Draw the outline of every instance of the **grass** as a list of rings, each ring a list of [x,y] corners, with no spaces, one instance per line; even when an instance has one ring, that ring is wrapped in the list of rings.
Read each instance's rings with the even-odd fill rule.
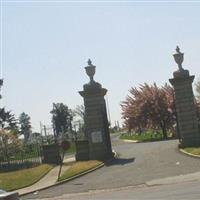
[[[100,161],[95,160],[91,160],[89,161],[83,161],[77,162],[73,164],[72,165],[69,169],[67,169],[59,179],[58,181],[61,181],[69,178],[84,172],[96,167],[101,164],[103,163]]]
[[[200,155],[200,147],[187,147],[189,148],[184,148],[185,151],[192,154],[196,155]]]
[[[120,136],[120,139],[135,140],[142,142],[149,141],[153,141],[160,140],[164,139],[162,138],[162,134],[158,133],[158,134],[153,133],[155,132],[148,131],[144,133],[143,133],[139,135],[140,134],[129,135],[131,134],[126,133]]]
[[[75,143],[70,143],[70,148],[65,152],[67,153],[71,153],[76,152],[76,147]]]
[[[0,173],[0,188],[6,190],[6,191],[10,191],[22,188],[33,184],[39,180],[54,166],[51,165],[43,164],[36,167],[31,168],[27,169],[19,170],[12,172]]]

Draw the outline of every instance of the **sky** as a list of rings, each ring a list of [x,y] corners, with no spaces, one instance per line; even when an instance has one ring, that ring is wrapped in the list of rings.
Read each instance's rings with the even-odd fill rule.
[[[177,70],[177,66],[173,59],[176,45],[180,46],[181,52],[185,53],[183,67],[190,70],[190,74],[195,76],[195,82],[200,78],[200,1],[83,1],[29,1],[1,0],[1,45],[0,59],[1,67],[1,76],[4,80],[4,85],[1,92],[2,94],[1,105],[12,111],[17,118],[23,111],[31,117],[33,131],[39,131],[40,120],[45,125],[51,125],[51,115],[52,103],[62,102],[72,109],[79,105],[83,104],[83,98],[77,93],[83,89],[83,85],[89,81],[84,68],[87,64],[87,59],[91,59],[96,68],[95,80],[108,90],[107,96],[112,126],[116,120],[122,122],[120,103],[125,100],[131,87],[137,87],[141,84],[146,83],[151,84],[155,82],[160,86],[166,83],[173,76],[173,71]]]

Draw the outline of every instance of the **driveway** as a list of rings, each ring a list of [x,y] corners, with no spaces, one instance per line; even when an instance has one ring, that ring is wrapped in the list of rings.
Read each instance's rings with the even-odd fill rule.
[[[179,152],[177,148],[178,141],[176,140],[165,141],[146,143],[128,143],[120,141],[115,138],[113,141],[113,149],[119,153],[119,158],[113,161],[108,165],[98,170],[84,176],[76,179],[67,183],[57,186],[41,191],[36,195],[32,194],[24,196],[22,199],[39,199],[51,197],[57,197],[66,194],[86,192],[93,190],[112,189],[139,185],[151,180],[168,177],[185,174],[191,173],[195,172],[200,171],[200,159],[187,156]]]

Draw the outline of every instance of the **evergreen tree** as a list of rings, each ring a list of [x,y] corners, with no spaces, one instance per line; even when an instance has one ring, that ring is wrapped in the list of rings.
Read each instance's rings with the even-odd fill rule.
[[[20,128],[20,132],[23,136],[24,134],[24,142],[27,143],[31,134],[31,124],[29,115],[23,112],[23,114],[22,112],[19,118]]]
[[[68,106],[62,103],[53,103],[53,109],[49,112],[52,114],[52,118],[53,128],[54,126],[55,139],[56,139],[60,136],[67,133],[68,131],[72,131],[72,124],[73,116],[72,112],[68,107]]]
[[[11,111],[6,111],[5,108],[0,108],[0,128],[4,129],[11,130],[16,133],[18,130],[17,124],[17,120],[15,118],[14,114],[11,113]],[[0,90],[1,92],[1,88],[3,85],[3,81],[4,80],[0,79]],[[0,93],[0,95],[0,100],[2,97]]]

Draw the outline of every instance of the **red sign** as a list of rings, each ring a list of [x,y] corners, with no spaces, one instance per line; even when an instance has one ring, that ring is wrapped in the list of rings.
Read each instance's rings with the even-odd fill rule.
[[[68,150],[70,147],[70,142],[68,141],[62,141],[61,146],[62,149],[64,150]]]

